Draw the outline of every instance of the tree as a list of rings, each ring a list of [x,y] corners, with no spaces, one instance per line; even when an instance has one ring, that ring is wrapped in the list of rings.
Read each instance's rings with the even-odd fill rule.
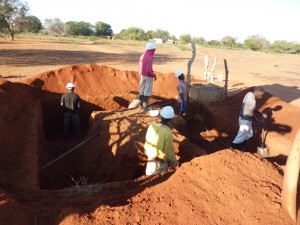
[[[26,16],[25,18],[20,21],[17,22],[17,28],[18,32],[23,32],[38,33],[42,28],[42,24],[40,20],[37,17],[33,16]]]
[[[63,22],[58,18],[53,18],[55,19],[45,19],[44,24],[43,26],[46,33],[54,35],[60,35],[65,34],[65,26]]]
[[[155,38],[159,38],[163,40],[163,42],[166,42],[170,37],[170,36],[169,32],[161,29],[157,29],[157,30],[153,32],[153,37]]]
[[[16,25],[18,21],[22,20],[26,17],[25,16],[29,9],[27,3],[24,3],[19,0],[0,0],[0,24],[6,29],[7,29],[11,37],[11,40],[14,41],[14,37]]]
[[[254,35],[249,37],[245,40],[244,41],[244,46],[246,49],[250,49],[256,51],[266,49],[269,45],[271,43],[264,38],[257,35]]]
[[[223,46],[232,48],[235,47],[236,43],[236,39],[230,36],[228,36],[224,37],[221,41],[221,42]]]
[[[98,36],[111,36],[113,35],[113,31],[111,27],[112,26],[108,24],[103,22],[97,21],[99,22],[96,22],[94,27],[95,29],[95,35]]]
[[[193,40],[194,43],[199,45],[203,45],[201,46],[206,45],[207,42],[206,41],[203,37],[194,37]]]
[[[89,36],[93,35],[93,26],[89,23],[81,21],[80,22],[72,21],[68,21],[65,25],[66,29],[66,33],[69,35],[73,35],[78,36],[80,35],[85,36]]]
[[[190,34],[183,34],[185,35],[181,35],[179,39],[181,44],[186,44],[191,43],[192,39]]]
[[[154,34],[153,36],[154,32],[153,30],[149,30],[151,31],[147,31],[145,34],[145,39],[149,40],[154,38]]]
[[[115,37],[120,39],[129,40],[146,40],[146,36],[144,30],[140,28],[136,27],[129,27],[129,28],[121,30],[122,31],[115,36]]]
[[[221,45],[220,41],[216,40],[212,40],[208,41],[208,44],[211,46],[221,46]]]

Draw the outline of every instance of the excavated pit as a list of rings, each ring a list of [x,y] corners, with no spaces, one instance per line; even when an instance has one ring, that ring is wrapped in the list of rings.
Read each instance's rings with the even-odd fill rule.
[[[226,150],[238,129],[237,117],[242,100],[247,91],[254,90],[249,88],[221,102],[204,103],[194,102],[190,103],[185,118],[175,117],[170,124],[173,134],[175,151],[181,165],[175,172],[153,177],[142,177],[145,166],[145,156],[134,147],[134,141],[144,141],[146,130],[149,124],[160,119],[138,109],[128,110],[127,106],[136,96],[139,85],[139,78],[137,72],[121,71],[104,66],[90,65],[74,65],[54,71],[50,71],[18,83],[12,83],[0,78],[0,135],[2,142],[0,146],[0,158],[1,224],[32,224],[33,220],[37,224],[73,224],[85,222],[91,224],[131,224],[134,220],[138,224],[168,223],[175,224],[231,224],[293,224],[281,206],[280,199],[284,161],[278,164],[277,156],[287,156],[299,126],[299,108],[290,105],[268,94],[258,101],[258,110],[268,113],[266,145],[272,155],[266,160],[251,152],[255,152],[256,147],[260,145],[260,128],[254,125],[254,138],[247,144],[247,152]],[[65,84],[71,81],[76,84],[76,90],[83,102],[80,112],[81,124],[85,138],[97,133],[89,142],[40,172],[43,166],[65,153],[79,143],[72,135],[69,141],[62,141],[62,112],[59,103],[61,95],[66,91]],[[176,85],[178,81],[173,74],[158,74],[150,104],[154,106],[172,105],[177,111],[176,92]],[[102,190],[90,196],[70,195],[70,189],[81,177],[85,177],[89,184],[101,183]]]
[[[93,65],[73,65],[59,70],[47,72],[26,80],[19,84],[15,84],[8,82],[2,84],[2,88],[9,85],[15,98],[19,97],[18,93],[23,96],[28,95],[25,100],[22,96],[20,105],[24,104],[24,111],[28,113],[24,120],[24,142],[16,144],[24,149],[31,149],[27,153],[28,162],[33,163],[29,169],[24,163],[25,172],[30,173],[29,185],[43,189],[59,189],[75,185],[84,176],[89,183],[103,183],[135,179],[144,175],[146,158],[143,154],[134,147],[134,141],[144,142],[146,131],[149,124],[160,119],[156,117],[150,117],[148,113],[137,109],[131,110],[126,109],[130,102],[137,96],[139,87],[139,77],[136,72],[122,71],[109,67]],[[239,112],[240,104],[247,91],[254,90],[250,88],[220,103],[207,103],[191,102],[187,110],[187,115],[183,118],[175,117],[170,125],[174,136],[175,149],[180,163],[185,163],[196,157],[228,148],[238,129],[237,116]],[[298,130],[291,115],[288,120],[284,117],[289,112],[296,112],[297,109],[268,94],[264,98],[258,101],[258,107],[261,111],[265,110],[269,115],[268,137],[266,141],[271,156],[286,155],[288,151],[287,146],[291,146],[293,134]],[[60,105],[60,96],[66,92],[65,83],[74,82],[76,86],[75,92],[80,96],[82,100],[79,112],[82,132],[85,139],[95,134],[99,133],[87,143],[42,170],[39,169],[61,156],[80,143],[75,137],[71,126],[70,141],[62,141],[63,121],[63,111]],[[173,74],[159,74],[154,86],[153,95],[150,100],[150,104],[154,107],[160,107],[167,104],[172,105],[177,112],[177,95],[176,86],[178,81]],[[247,152],[254,152],[261,143],[260,136],[260,128],[254,125],[254,136],[247,144]],[[14,181],[5,177],[4,181],[10,185]],[[14,115],[11,120],[18,120],[18,115]],[[26,127],[30,120],[32,125]],[[274,110],[277,106],[281,110]],[[32,130],[29,134],[25,131]],[[22,178],[18,185],[22,182]]]
[[[38,90],[38,94],[41,101],[42,127],[45,140],[41,145],[38,155],[39,161],[39,183],[41,189],[58,189],[73,186],[83,177],[90,183],[104,183],[134,179],[144,175],[146,159],[145,155],[134,147],[134,141],[144,142],[147,126],[160,118],[149,117],[148,113],[137,109],[131,110],[127,109],[130,102],[136,97],[139,86],[137,73],[120,71],[108,67],[92,65],[75,65],[55,71],[49,71],[25,82]],[[63,141],[62,137],[63,127],[63,111],[60,105],[60,97],[66,90],[63,85],[71,80],[76,86],[75,91],[81,98],[81,106],[79,110],[79,114],[83,137],[86,139],[95,134],[100,133],[88,142],[64,156],[64,154],[80,144],[83,140],[76,140],[74,130],[70,127],[69,141]],[[176,85],[177,81],[172,74],[166,75],[159,74],[158,82],[165,84],[158,88],[154,89],[154,94],[149,101],[154,108],[169,104],[177,109],[176,94]],[[195,152],[181,157],[188,159],[204,154],[203,150],[194,145]],[[184,123],[179,117],[179,123]],[[174,129],[179,129],[175,124]],[[163,82],[167,79],[169,83]]]

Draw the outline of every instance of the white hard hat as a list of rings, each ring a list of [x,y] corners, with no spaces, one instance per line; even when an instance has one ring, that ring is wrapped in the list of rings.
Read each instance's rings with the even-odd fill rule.
[[[160,115],[164,118],[166,119],[170,119],[174,117],[174,110],[171,106],[167,106],[165,107],[160,111]]]
[[[152,42],[150,42],[146,44],[146,50],[156,49],[156,45]]]
[[[183,74],[183,71],[179,70],[175,72],[175,75],[178,79],[179,76]]]
[[[70,82],[70,84],[69,82],[66,86],[67,89],[69,89],[75,88],[75,85],[74,84]]]
[[[159,110],[150,110],[149,112],[150,116],[155,117],[159,115]]]

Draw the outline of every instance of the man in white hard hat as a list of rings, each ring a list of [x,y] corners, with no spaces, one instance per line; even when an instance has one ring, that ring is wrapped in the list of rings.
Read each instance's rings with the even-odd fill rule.
[[[76,130],[76,134],[78,139],[81,138],[80,122],[78,112],[78,110],[80,106],[80,97],[76,94],[74,93],[75,85],[72,83],[68,83],[66,86],[67,90],[68,88],[68,93],[62,95],[61,100],[61,106],[64,107],[64,129],[63,136],[66,141],[68,138],[68,132],[71,121],[72,122]]]
[[[176,159],[173,143],[173,136],[171,131],[168,126],[168,122],[174,117],[174,109],[170,106],[166,106],[160,111],[160,115],[162,119],[160,123],[154,123],[149,126],[147,130],[146,137],[146,141],[144,146],[148,160],[146,168],[146,175],[153,175],[169,171],[168,170],[168,163],[172,163],[176,168],[179,164],[179,163]]]
[[[139,98],[141,101],[139,107],[144,109],[147,110],[147,109],[149,98],[152,94],[153,84],[153,80],[156,80],[156,75],[153,71],[153,56],[156,50],[156,45],[152,42],[150,42],[146,44],[146,50],[141,56],[139,60],[139,65],[140,85]]]
[[[180,115],[183,115],[185,111],[187,102],[187,82],[185,81],[185,77],[183,71],[179,70],[175,72],[175,75],[179,80],[177,87],[178,94],[179,112]]]

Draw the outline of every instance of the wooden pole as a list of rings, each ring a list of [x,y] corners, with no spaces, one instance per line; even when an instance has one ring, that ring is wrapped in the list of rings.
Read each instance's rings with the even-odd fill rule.
[[[288,213],[295,222],[296,225],[297,223],[297,192],[299,176],[300,162],[300,129],[299,129],[293,143],[293,145],[288,157],[285,169],[284,177],[283,182],[283,186],[281,196],[282,206],[284,210],[288,212]]]
[[[187,80],[188,92],[189,93],[191,80],[191,66],[195,58],[196,52],[196,50],[194,42],[191,42],[192,52],[192,56],[191,58],[188,62]],[[189,102],[189,95],[188,96],[187,102]]]
[[[205,55],[204,60],[204,80],[207,81],[209,76],[208,71],[209,62],[208,55]]]
[[[224,59],[225,73],[225,87],[224,85],[226,93],[226,98],[228,94],[228,75],[229,73],[226,59]]]
[[[216,56],[214,60],[214,63],[211,69],[210,76],[210,83],[214,83],[214,72],[217,62],[218,56]]]

